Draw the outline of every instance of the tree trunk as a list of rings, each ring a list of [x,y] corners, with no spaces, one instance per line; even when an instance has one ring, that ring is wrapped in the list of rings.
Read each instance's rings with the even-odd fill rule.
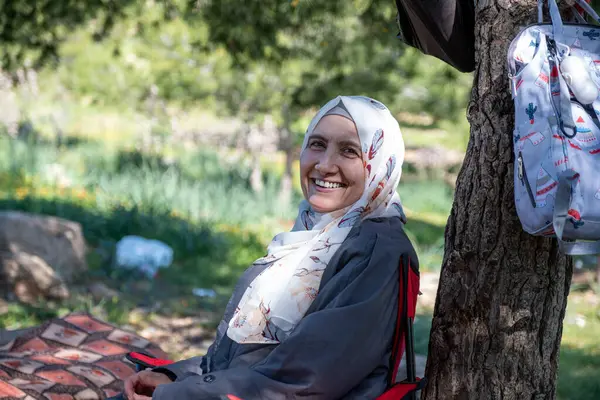
[[[250,154],[251,164],[251,172],[249,178],[250,187],[254,193],[258,193],[262,192],[263,188],[262,168],[260,162],[260,145],[261,147],[260,139],[261,135],[257,126],[249,119],[245,121],[245,131],[244,140],[246,152]]]
[[[458,177],[454,201],[445,234],[445,251],[433,319],[426,373],[428,383],[423,392],[422,399],[551,399],[555,397],[560,341],[572,270],[571,259],[560,254],[555,240],[530,236],[523,231],[516,214],[513,197],[513,174],[512,131],[514,123],[514,109],[509,89],[505,59],[510,41],[523,26],[534,21],[537,14],[534,0],[481,0],[476,2],[476,69],[474,75],[474,86],[468,112],[471,128],[470,139],[463,165]]]
[[[280,201],[284,204],[290,204],[292,195],[293,156],[294,146],[293,134],[291,128],[291,118],[289,106],[286,104],[283,108],[283,120],[282,128],[279,130],[280,134],[280,146],[283,150],[285,154],[285,167],[281,183],[280,196]]]
[[[251,188],[254,193],[261,193],[263,189],[262,169],[260,163],[260,158],[257,153],[253,153],[251,157],[251,161],[252,167],[251,166],[250,184]]]

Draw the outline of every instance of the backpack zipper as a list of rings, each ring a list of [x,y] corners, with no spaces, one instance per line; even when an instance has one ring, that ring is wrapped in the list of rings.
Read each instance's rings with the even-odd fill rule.
[[[523,164],[523,158],[522,153],[520,150],[517,161],[518,165],[518,177],[521,182],[526,188],[530,202],[535,209],[536,207],[535,199],[528,180],[527,178],[526,171]]]

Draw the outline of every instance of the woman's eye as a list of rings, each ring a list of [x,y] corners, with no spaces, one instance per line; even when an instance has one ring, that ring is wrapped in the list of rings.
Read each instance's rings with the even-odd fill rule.
[[[321,148],[325,148],[325,146],[323,142],[319,141],[314,141],[310,143],[310,147],[312,148],[316,148],[320,149]]]
[[[358,151],[352,148],[347,148],[343,150],[344,154],[348,156],[358,156]]]

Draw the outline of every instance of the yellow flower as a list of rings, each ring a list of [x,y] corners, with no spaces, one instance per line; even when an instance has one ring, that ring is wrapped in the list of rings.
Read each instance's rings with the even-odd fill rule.
[[[88,196],[85,190],[83,189],[79,189],[75,192],[75,196],[79,199],[86,199]]]
[[[50,195],[50,191],[45,187],[41,187],[43,188],[39,188],[37,192],[41,197],[49,196]]]
[[[20,199],[24,198],[25,197],[29,194],[29,189],[24,187],[19,187],[21,188],[17,188],[15,192],[17,198]]]

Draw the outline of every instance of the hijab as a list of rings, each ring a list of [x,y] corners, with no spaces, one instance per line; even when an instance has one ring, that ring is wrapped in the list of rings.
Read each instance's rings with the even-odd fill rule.
[[[255,261],[254,265],[266,265],[262,272],[253,280],[244,293],[229,323],[227,334],[236,343],[254,343],[277,344],[286,338],[302,318],[317,295],[323,273],[330,259],[344,241],[353,226],[368,218],[399,216],[405,222],[400,199],[396,191],[401,175],[401,169],[404,157],[404,144],[398,123],[387,108],[381,103],[371,98],[360,96],[338,96],[323,106],[309,124],[302,147],[302,152],[307,148],[308,140],[320,120],[327,115],[340,115],[353,121],[357,129],[362,149],[363,166],[365,175],[365,187],[361,198],[349,207],[329,213],[316,213],[305,200],[301,202],[295,223],[291,231],[277,234],[268,246],[267,255]]]

